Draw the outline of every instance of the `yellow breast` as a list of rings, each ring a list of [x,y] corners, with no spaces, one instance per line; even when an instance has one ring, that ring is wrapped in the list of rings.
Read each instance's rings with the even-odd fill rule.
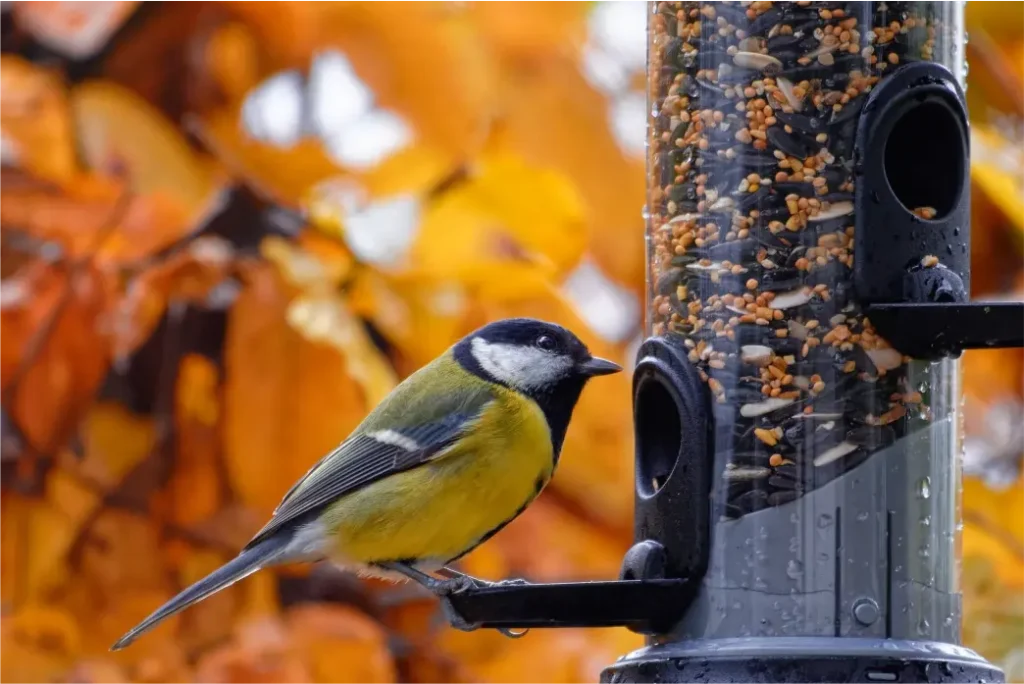
[[[407,560],[447,562],[467,552],[523,510],[549,481],[554,466],[553,449],[546,419],[535,402],[504,388],[496,391],[497,397],[482,413],[477,425],[453,449],[428,464],[391,476],[341,498],[324,514],[328,529],[335,532],[339,560],[360,563]]]

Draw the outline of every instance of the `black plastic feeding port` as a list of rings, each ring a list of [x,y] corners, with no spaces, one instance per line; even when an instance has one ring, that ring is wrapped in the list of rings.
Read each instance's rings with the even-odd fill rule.
[[[969,128],[963,93],[952,74],[941,64],[922,62],[903,66],[873,90],[859,122],[856,140],[856,215],[854,280],[856,293],[874,327],[901,353],[919,359],[932,360],[974,348],[1019,347],[1024,345],[1024,302],[969,302],[970,253]]]

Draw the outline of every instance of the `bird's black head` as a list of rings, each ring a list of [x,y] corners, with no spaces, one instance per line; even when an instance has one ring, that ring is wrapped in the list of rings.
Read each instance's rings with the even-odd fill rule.
[[[562,326],[530,318],[513,318],[491,323],[466,336],[454,348],[455,357],[463,367],[482,378],[509,387],[530,397],[538,403],[547,417],[557,453],[576,402],[587,380],[594,376],[618,372],[622,369],[616,364],[593,356],[578,337]]]
[[[530,395],[547,393],[563,382],[584,382],[592,376],[613,373],[622,369],[616,364],[593,357],[581,340],[569,330],[559,325],[529,318],[513,318],[490,323],[467,336],[455,346],[456,357],[467,369],[484,378],[513,388]]]

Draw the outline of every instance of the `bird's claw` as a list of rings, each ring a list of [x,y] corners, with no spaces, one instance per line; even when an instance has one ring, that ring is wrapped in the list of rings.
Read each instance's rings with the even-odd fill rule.
[[[434,589],[435,594],[442,598],[446,598],[452,595],[461,594],[466,592],[479,586],[478,581],[471,577],[463,575],[438,582]]]
[[[484,588],[502,586],[517,586],[529,584],[526,580],[520,579],[505,580],[498,582],[490,582],[465,575],[461,575],[444,581],[437,586],[437,593],[445,616],[452,628],[466,632],[475,631],[482,626],[478,623],[470,623],[457,611],[451,602],[451,596],[461,594],[475,588]],[[495,630],[508,638],[517,639],[523,637],[529,630],[516,631],[508,628],[499,627]]]

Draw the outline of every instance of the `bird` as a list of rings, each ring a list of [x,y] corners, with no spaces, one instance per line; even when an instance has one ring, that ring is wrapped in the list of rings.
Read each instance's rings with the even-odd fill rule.
[[[554,474],[573,410],[589,379],[621,371],[617,364],[594,356],[576,335],[561,325],[530,318],[512,318],[492,322],[470,333],[396,386],[340,445],[321,459],[286,492],[270,519],[235,558],[169,600],[113,644],[111,650],[120,650],[167,618],[264,568],[287,563],[327,561],[365,575],[417,582],[438,597],[451,626],[464,630],[476,629],[453,609],[447,597],[478,587],[524,582],[517,579],[494,583],[466,575],[446,567],[492,537],[516,517],[539,495]]]

